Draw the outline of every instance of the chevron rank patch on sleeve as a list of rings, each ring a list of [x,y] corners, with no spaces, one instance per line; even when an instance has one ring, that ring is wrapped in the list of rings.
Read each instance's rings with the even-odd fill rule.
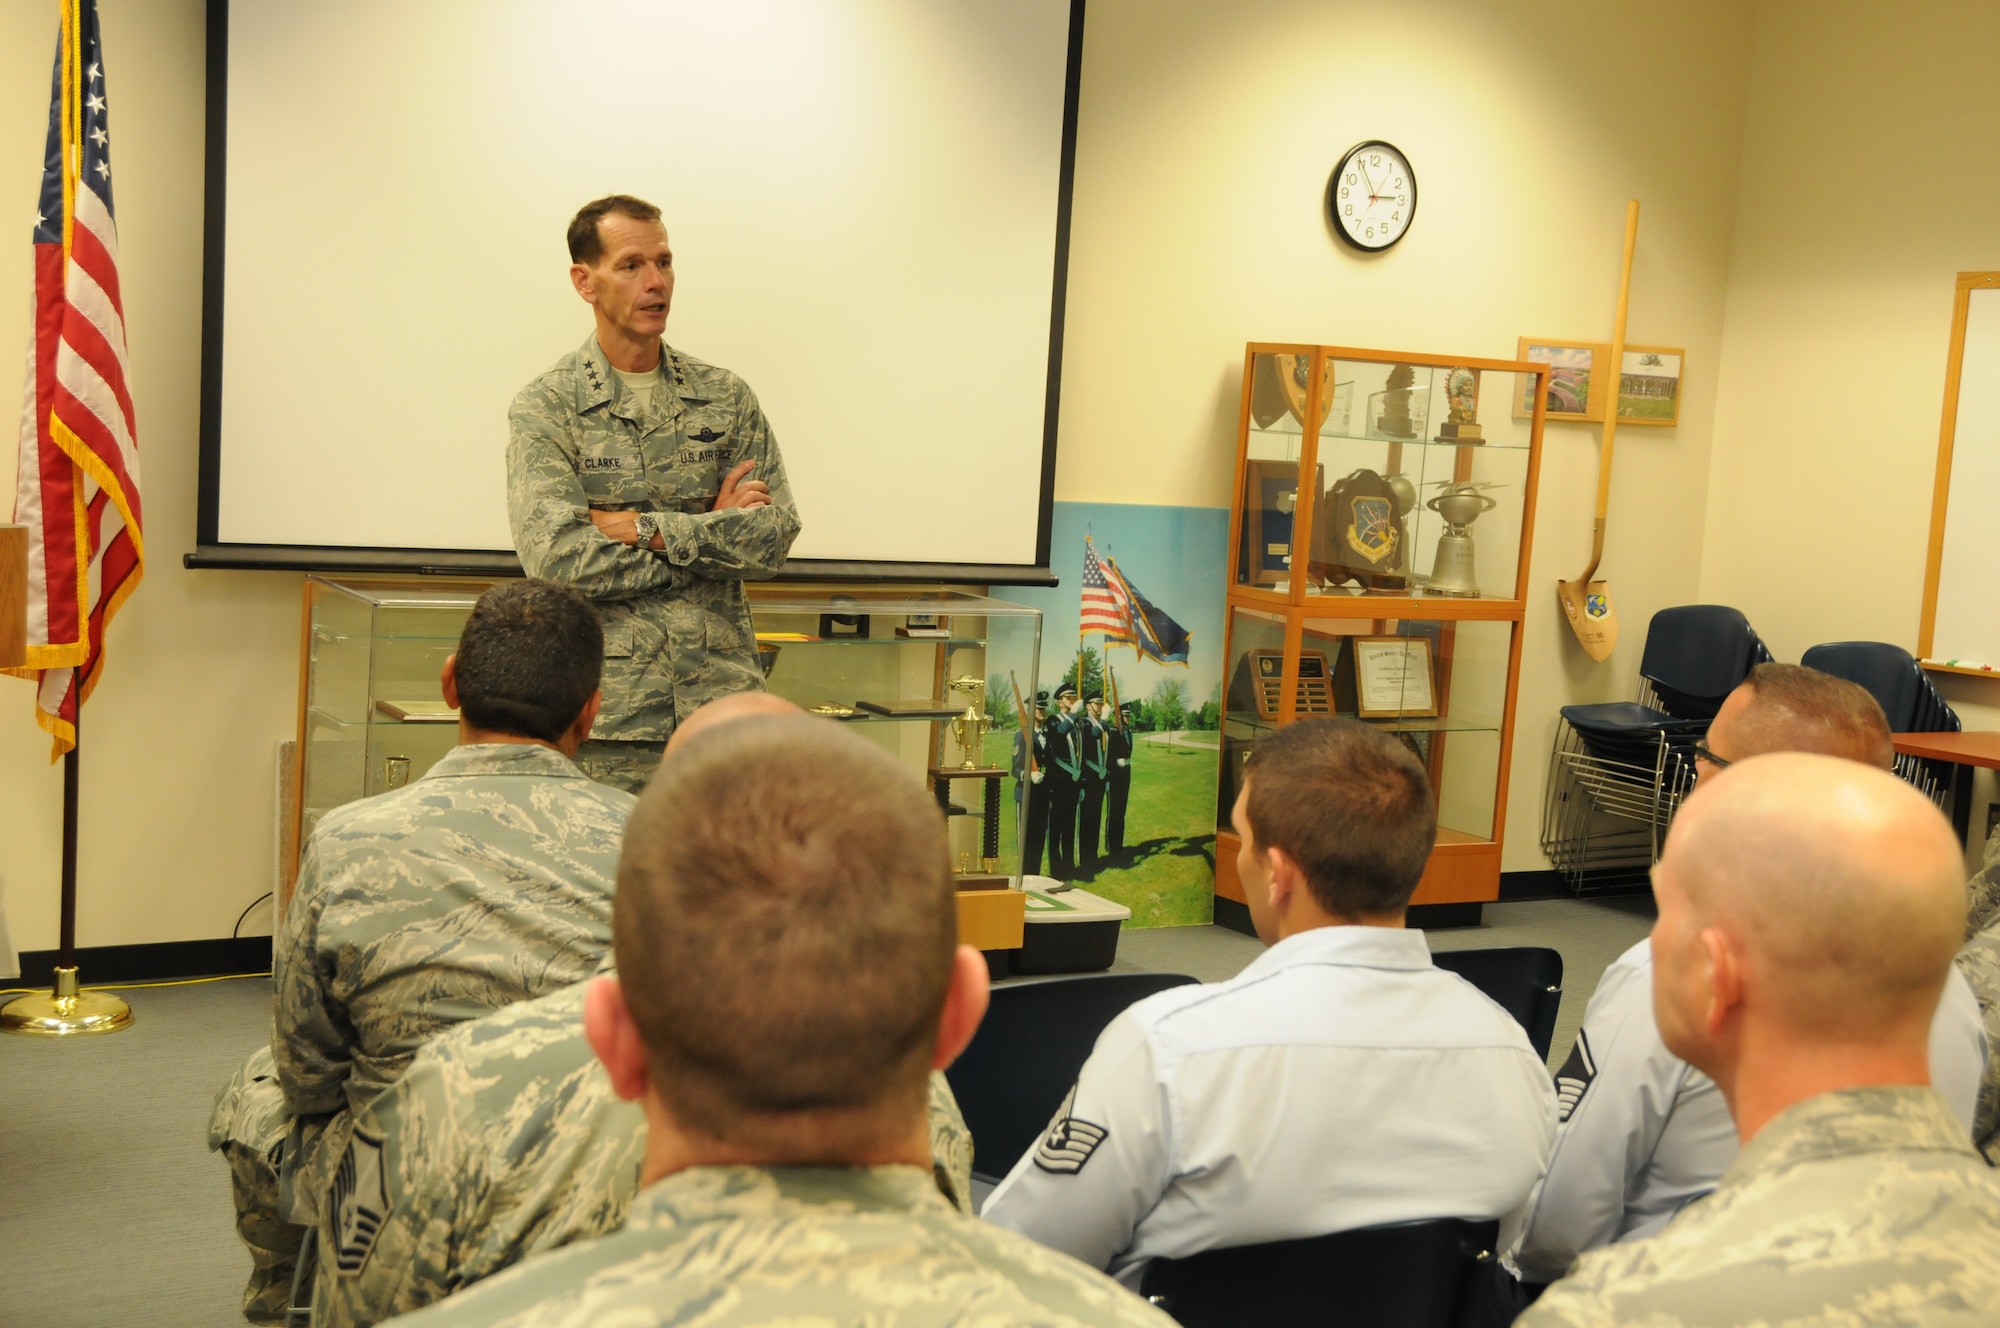
[[[1108,1137],[1108,1130],[1096,1124],[1072,1116],[1077,1088],[1072,1087],[1051,1125],[1037,1144],[1034,1157],[1037,1168],[1055,1174],[1074,1174],[1080,1171],[1093,1153]]]
[[[1580,1030],[1570,1055],[1555,1076],[1560,1121],[1567,1122],[1596,1076],[1596,1066],[1585,1034]]]
[[[337,1244],[333,1254],[336,1267],[343,1275],[358,1272],[366,1263],[380,1233],[388,1208],[383,1162],[383,1140],[357,1128],[350,1137],[348,1148],[337,1170],[331,1196]]]

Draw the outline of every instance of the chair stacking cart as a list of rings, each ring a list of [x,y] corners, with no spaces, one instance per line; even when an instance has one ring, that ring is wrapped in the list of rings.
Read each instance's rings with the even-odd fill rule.
[[[1858,641],[1821,644],[1806,651],[1800,662],[1808,667],[1851,681],[1869,691],[1882,706],[1892,733],[1961,732],[1962,722],[1909,652],[1890,643]],[[1953,767],[1946,762],[1900,753],[1895,757],[1895,773],[1919,789],[1949,815]]]
[[[1641,682],[1637,701],[1563,706],[1551,760],[1543,820],[1542,847],[1576,895],[1626,890],[1643,885],[1674,816],[1694,784],[1693,747],[1703,738],[1720,705],[1756,664],[1770,661],[1769,652],[1741,613],[1725,606],[1693,605],[1660,610],[1650,622],[1640,668]]]

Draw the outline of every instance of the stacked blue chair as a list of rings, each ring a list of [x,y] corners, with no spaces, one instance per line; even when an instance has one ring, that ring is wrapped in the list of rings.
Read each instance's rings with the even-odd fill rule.
[[[1694,783],[1693,750],[1724,701],[1755,665],[1771,661],[1770,653],[1740,611],[1720,605],[1691,605],[1659,610],[1650,622],[1640,668],[1641,684],[1637,701],[1564,706],[1552,753],[1541,846],[1576,895],[1623,889],[1643,882],[1676,811]]]
[[[1879,642],[1854,641],[1822,644],[1809,649],[1800,660],[1802,665],[1855,683],[1869,692],[1882,706],[1892,733],[1961,732],[1962,722],[1909,652],[1895,645]],[[1898,754],[1894,771],[1944,808],[1950,793],[1952,768],[1948,763]]]

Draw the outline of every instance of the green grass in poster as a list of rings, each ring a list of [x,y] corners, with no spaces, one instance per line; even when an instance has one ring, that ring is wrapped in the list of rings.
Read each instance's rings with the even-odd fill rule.
[[[1150,740],[1167,735],[1140,733],[1135,735],[1132,793],[1128,807],[1124,850],[1115,856],[1101,857],[1095,875],[1074,878],[1079,887],[1132,909],[1131,927],[1203,925],[1213,921],[1215,805],[1219,757],[1214,745],[1215,733],[1180,734],[1173,745]],[[1009,732],[988,735],[986,759],[1005,768],[1011,760],[1013,734]],[[1002,843],[1015,842],[1016,808],[1010,779],[1002,800]]]

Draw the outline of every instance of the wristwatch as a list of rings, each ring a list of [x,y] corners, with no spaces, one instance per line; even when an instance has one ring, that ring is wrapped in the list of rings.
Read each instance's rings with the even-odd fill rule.
[[[651,512],[638,512],[634,518],[634,529],[637,536],[636,542],[637,548],[650,551],[653,541],[660,531],[658,516]]]

